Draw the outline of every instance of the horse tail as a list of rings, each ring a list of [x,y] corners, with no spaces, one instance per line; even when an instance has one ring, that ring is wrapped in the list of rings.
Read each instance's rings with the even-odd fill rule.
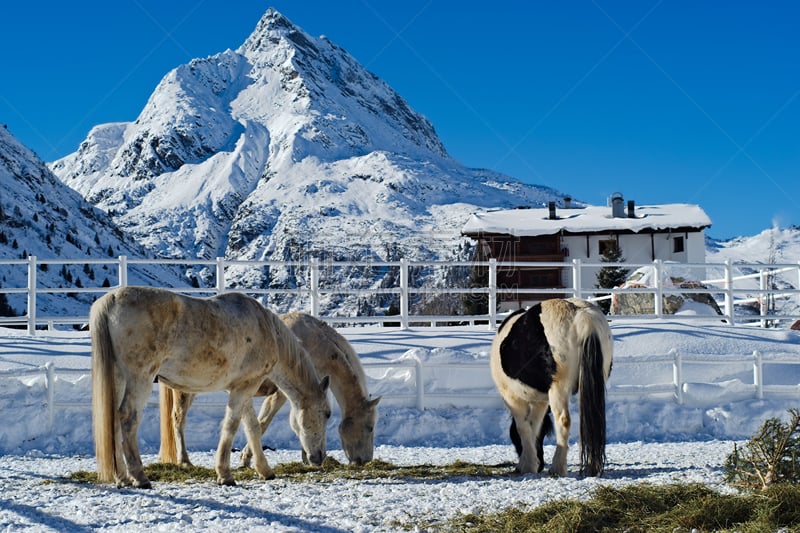
[[[92,363],[91,367],[92,383],[92,416],[98,477],[100,482],[113,482],[118,469],[117,460],[119,451],[117,404],[115,385],[115,357],[108,322],[109,307],[114,301],[113,295],[107,295],[92,305],[90,316],[90,327],[92,343]]]
[[[175,433],[174,420],[172,413],[174,406],[175,391],[159,381],[159,400],[160,422],[160,438],[159,461],[163,463],[178,464],[177,451],[177,444],[175,438]]]
[[[590,310],[589,314],[579,311],[578,316],[583,315],[588,321],[583,338],[579,379],[581,462],[581,473],[590,476],[601,476],[606,459],[605,448],[606,443],[605,372],[605,361],[604,346],[601,337],[608,329],[607,322],[601,312]]]

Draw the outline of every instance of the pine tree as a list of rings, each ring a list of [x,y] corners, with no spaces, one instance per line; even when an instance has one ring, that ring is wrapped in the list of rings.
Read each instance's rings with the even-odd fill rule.
[[[9,305],[7,297],[5,293],[0,292],[0,316],[8,317],[12,317],[16,316],[16,314],[12,307]]]
[[[597,288],[612,288],[620,286],[627,278],[629,270],[620,266],[615,265],[613,266],[605,266],[601,268],[597,274]],[[606,263],[621,263],[625,261],[621,247],[617,246],[607,246],[601,258],[601,262]],[[601,300],[597,302],[604,312],[608,313],[611,305],[610,300]]]
[[[486,314],[489,312],[488,305],[488,294],[480,292],[469,293],[462,296],[462,303],[465,315],[475,315]],[[469,280],[469,289],[485,288],[488,287],[489,277],[489,267],[475,264],[472,268]],[[486,261],[487,259],[482,247],[479,245],[475,254],[475,261],[478,263]]]

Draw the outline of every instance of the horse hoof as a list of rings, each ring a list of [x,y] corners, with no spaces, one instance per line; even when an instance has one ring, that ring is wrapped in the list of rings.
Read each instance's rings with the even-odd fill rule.
[[[218,479],[217,481],[219,485],[224,486],[236,486],[236,481],[232,478],[228,478],[230,479]]]
[[[132,486],[136,488],[147,489],[151,489],[152,485],[150,481],[148,480],[145,480],[141,481],[133,481]]]

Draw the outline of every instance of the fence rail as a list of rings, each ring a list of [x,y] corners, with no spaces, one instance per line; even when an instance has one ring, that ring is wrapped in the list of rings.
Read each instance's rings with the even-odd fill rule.
[[[652,294],[652,313],[636,315],[644,319],[664,317],[664,299],[670,295],[710,293],[723,311],[721,318],[732,324],[756,320],[763,326],[779,321],[796,321],[800,316],[800,264],[720,263],[668,263],[658,260],[648,263],[591,263],[576,259],[569,262],[498,262],[494,259],[481,262],[425,261],[323,261],[313,258],[306,261],[249,261],[218,258],[213,260],[112,258],[96,259],[40,259],[31,255],[25,259],[0,261],[0,267],[23,269],[27,283],[14,287],[0,286],[0,295],[21,294],[26,295],[26,313],[20,317],[0,317],[0,325],[23,325],[32,335],[39,325],[84,324],[88,319],[88,303],[79,315],[69,316],[47,314],[38,310],[37,301],[44,295],[71,294],[101,295],[115,287],[128,286],[131,268],[142,266],[198,267],[206,270],[212,283],[203,286],[166,287],[183,293],[214,294],[235,290],[258,296],[290,295],[303,297],[306,312],[330,322],[349,323],[396,323],[406,329],[410,324],[485,323],[493,330],[503,315],[499,306],[503,299],[565,295],[589,299],[614,298],[621,294]],[[116,271],[116,281],[105,286],[43,286],[37,273],[51,265],[78,266],[102,265]],[[325,297],[370,296],[387,295],[398,299],[398,314],[374,316],[342,316],[321,314],[321,303]],[[262,282],[259,286],[232,286],[230,269],[294,269],[305,273],[303,283],[293,288],[263,288],[270,284]],[[433,298],[442,295],[484,298],[488,311],[483,314],[414,314],[411,302]],[[487,274],[485,284],[477,286],[439,286],[435,284],[415,285],[410,272],[426,269],[470,269],[483,268]],[[603,267],[638,268],[652,268],[652,286],[598,289],[586,282]],[[560,269],[564,286],[528,288],[498,282],[498,270],[510,268],[535,270]],[[352,287],[330,276],[335,270],[348,269],[388,269],[398,272],[391,286]],[[676,269],[691,272],[690,279],[698,281],[702,286],[680,286],[672,283],[669,273]]]

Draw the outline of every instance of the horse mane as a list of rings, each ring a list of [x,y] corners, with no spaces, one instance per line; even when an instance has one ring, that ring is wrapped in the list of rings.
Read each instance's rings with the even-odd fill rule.
[[[365,398],[369,397],[366,387],[366,375],[362,367],[358,362],[358,355],[353,346],[328,324],[321,320],[315,319],[319,323],[324,331],[329,342],[335,345],[344,356],[348,367],[355,376],[360,390]]]
[[[263,306],[259,306],[264,310],[263,316],[266,322],[265,329],[273,334],[276,346],[276,356],[282,367],[290,370],[304,382],[319,383],[319,378],[307,352],[300,341],[278,315]],[[306,391],[297,391],[302,394]]]

